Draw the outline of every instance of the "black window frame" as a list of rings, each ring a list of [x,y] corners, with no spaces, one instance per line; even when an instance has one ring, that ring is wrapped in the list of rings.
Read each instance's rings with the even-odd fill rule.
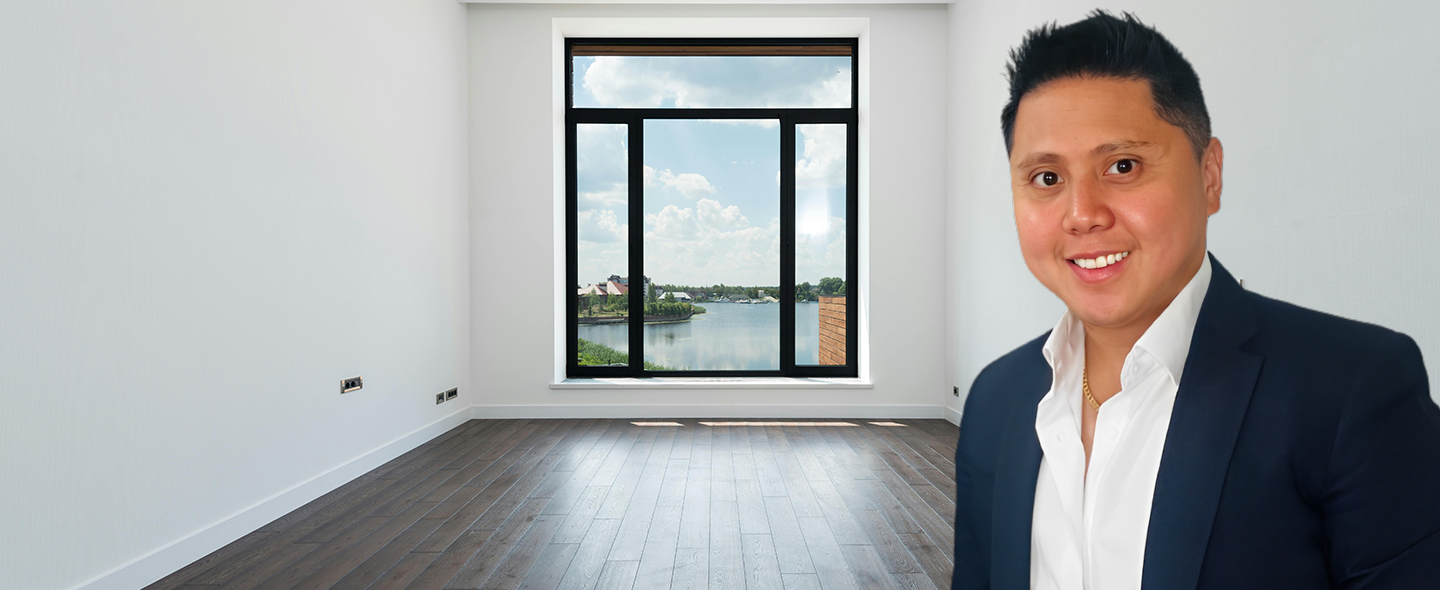
[[[858,286],[859,200],[859,64],[858,38],[597,38],[575,37],[565,39],[566,243],[566,325],[566,378],[739,377],[803,377],[856,378],[859,366],[858,329],[861,305]],[[632,277],[632,289],[643,283],[644,236],[643,135],[645,119],[779,119],[781,188],[780,195],[780,368],[776,370],[698,370],[652,371],[644,369],[644,297],[629,298],[629,363],[625,367],[580,365],[578,361],[578,283],[578,232],[577,125],[584,124],[627,124],[629,161],[628,168],[628,276]],[[576,45],[675,46],[849,46],[851,63],[851,100],[849,108],[578,108],[574,106],[573,50]],[[846,124],[846,365],[799,365],[795,364],[796,146],[796,124]]]

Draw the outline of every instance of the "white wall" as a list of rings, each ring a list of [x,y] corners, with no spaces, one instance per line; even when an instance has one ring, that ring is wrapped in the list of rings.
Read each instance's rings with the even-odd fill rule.
[[[946,145],[946,6],[799,7],[795,6],[618,6],[470,5],[472,285],[472,381],[480,391],[478,414],[497,416],[627,415],[899,415],[939,416],[946,385],[943,304],[945,256],[943,248]],[[552,132],[552,19],[586,17],[861,17],[870,19],[870,70],[869,129],[869,227],[870,371],[874,389],[557,390],[550,387],[556,372],[555,337],[561,327],[550,292],[556,288],[556,217]],[[934,321],[918,319],[917,310],[934,310]]]
[[[69,589],[128,563],[132,564],[91,587],[137,588],[265,522],[261,519],[330,485],[293,488],[343,465],[362,467],[383,457],[366,454],[469,405],[465,8],[451,0],[78,3],[10,0],[0,10],[0,472],[0,588]],[[460,385],[461,404],[434,405],[433,393]],[[367,378],[364,390],[341,396],[338,381],[358,374]],[[292,488],[301,490],[247,512],[241,512]]]
[[[1440,82],[1440,44],[1431,30],[1440,13],[1434,2],[1342,3],[1262,3],[1228,0],[1202,3],[1139,1],[1126,4],[1101,3],[1112,11],[1129,10],[1156,27],[1187,55],[1201,78],[1216,135],[1225,145],[1226,161],[1222,209],[1210,222],[1209,249],[1253,291],[1309,307],[1386,326],[1414,337],[1429,360],[1432,395],[1440,396],[1440,267],[1427,261],[1440,247],[1440,186],[1433,178],[1439,153],[1440,117],[1433,104]],[[1065,24],[1082,18],[1095,3],[1059,0],[1000,2],[960,1],[950,10],[950,187],[947,223],[951,303],[947,334],[952,350],[950,376],[964,393],[985,364],[1052,327],[1064,307],[1028,273],[1019,253],[1011,207],[1006,155],[997,121],[1008,94],[1003,76],[1007,52],[1027,30],[1049,20]]]

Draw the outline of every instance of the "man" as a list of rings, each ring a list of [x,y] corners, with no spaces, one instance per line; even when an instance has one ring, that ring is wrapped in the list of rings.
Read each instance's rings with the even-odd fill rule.
[[[1440,588],[1440,410],[1431,399],[1421,354],[1411,338],[1382,328],[1316,312],[1246,292],[1206,250],[1206,220],[1220,209],[1224,150],[1212,136],[1197,75],[1171,43],[1133,18],[1097,12],[1079,23],[1033,30],[1011,57],[1010,100],[1001,117],[1012,170],[1014,212],[1023,255],[1031,272],[1069,308],[1053,330],[992,363],[976,378],[965,406],[956,458],[957,505],[954,589],[1013,590]]]

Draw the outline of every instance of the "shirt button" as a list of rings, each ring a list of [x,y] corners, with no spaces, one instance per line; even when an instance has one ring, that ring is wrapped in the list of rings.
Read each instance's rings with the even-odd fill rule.
[[[1106,427],[1104,431],[1104,435],[1107,440],[1113,440],[1119,437],[1120,432],[1120,428],[1115,425],[1111,425]]]

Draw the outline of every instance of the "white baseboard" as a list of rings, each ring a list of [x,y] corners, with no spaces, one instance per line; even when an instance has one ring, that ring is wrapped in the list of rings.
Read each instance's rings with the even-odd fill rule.
[[[933,405],[620,405],[472,405],[472,417],[478,419],[515,418],[539,419],[552,418],[830,418],[875,419],[897,418],[932,419],[944,417],[943,406]]]
[[[961,412],[953,408],[945,407],[944,418],[948,421],[957,426],[959,426],[961,419]]]
[[[471,419],[471,408],[462,408],[451,414],[357,457],[345,463],[235,513],[180,539],[78,585],[73,590],[133,590],[147,586],[288,513]]]

